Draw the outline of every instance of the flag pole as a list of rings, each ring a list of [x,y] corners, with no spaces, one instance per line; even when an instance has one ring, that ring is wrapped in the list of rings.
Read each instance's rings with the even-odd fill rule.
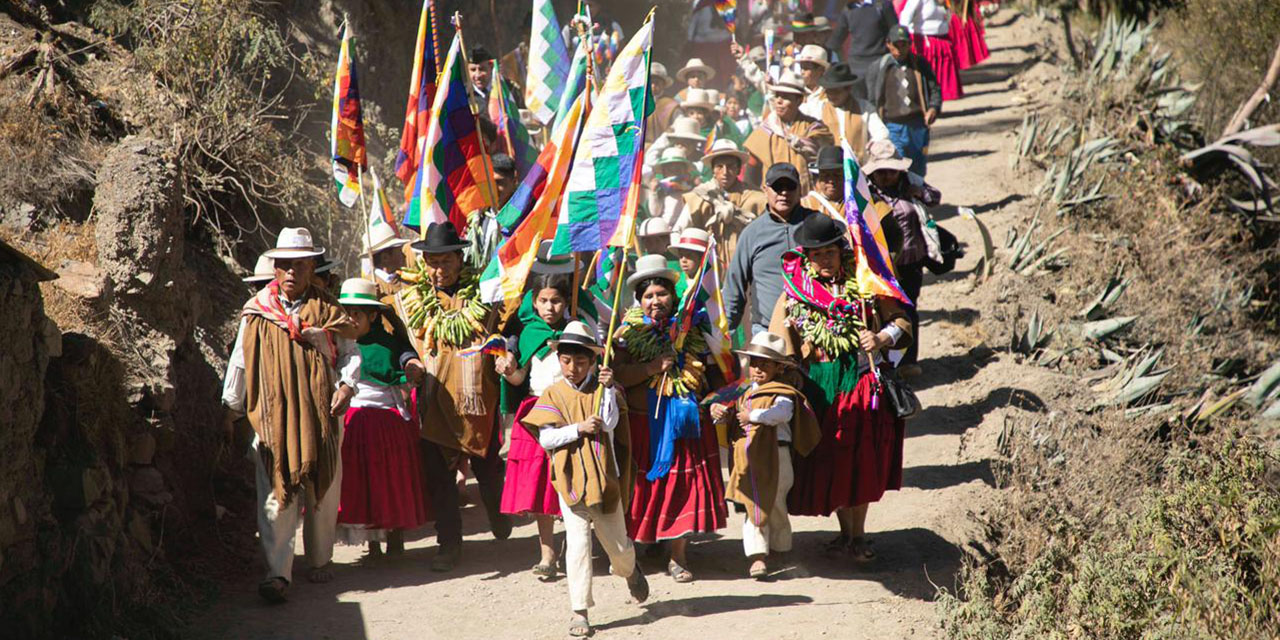
[[[364,182],[363,177],[363,166],[357,163],[357,171],[360,205],[359,209],[362,213],[363,221],[363,235],[366,254],[369,259],[370,267],[370,271],[368,275],[369,280],[376,283],[375,270],[376,269],[373,263],[371,239],[371,231],[369,221],[371,211],[366,203]]]
[[[571,320],[576,320],[578,316],[579,286],[581,269],[579,257],[577,252],[572,252],[573,268],[573,284],[571,296],[571,303],[570,316]]]
[[[477,122],[476,126],[477,140],[480,146],[482,162],[484,166],[485,184],[490,206],[496,211],[499,207],[494,172],[490,157],[485,143],[483,131]],[[460,54],[464,66],[469,68],[469,64],[462,25],[462,16],[461,12],[455,12],[452,19],[460,45]],[[467,72],[465,85],[468,89],[467,101],[474,119],[478,117],[478,106],[471,98],[471,80]]]

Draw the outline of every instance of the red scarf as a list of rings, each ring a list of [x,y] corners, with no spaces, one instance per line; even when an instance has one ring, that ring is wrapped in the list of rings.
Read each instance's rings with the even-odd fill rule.
[[[307,330],[315,329],[296,315],[286,311],[280,299],[279,282],[271,281],[243,306],[241,316],[254,315],[260,316],[283,329],[289,334],[290,339],[296,342],[312,344],[320,351],[329,367],[336,367],[337,349],[333,333],[327,329]]]

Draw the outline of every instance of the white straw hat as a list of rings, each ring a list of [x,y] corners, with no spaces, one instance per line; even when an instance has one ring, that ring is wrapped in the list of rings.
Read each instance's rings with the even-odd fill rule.
[[[637,231],[637,236],[641,238],[655,236],[670,236],[671,230],[668,224],[663,218],[657,217],[653,217],[645,220],[641,223]]]
[[[647,279],[656,277],[666,279],[674,284],[677,279],[676,272],[669,267],[666,256],[659,254],[650,254],[639,257],[636,262],[636,272],[627,278],[627,288],[633,288],[643,281]]]
[[[388,249],[398,248],[410,242],[410,240],[401,238],[396,234],[395,229],[387,224],[377,224],[369,229],[367,236],[362,237],[362,252],[375,254]]]
[[[294,228],[284,227],[277,238],[276,247],[267,251],[262,255],[274,259],[293,259],[313,257],[317,257],[324,254],[325,249],[315,247],[311,234],[306,228]]]
[[[554,242],[550,240],[542,240],[539,246],[535,260],[530,269],[532,273],[545,274],[561,274],[574,273],[573,256],[563,254],[555,255],[551,253]]]
[[[815,63],[826,69],[830,64],[826,49],[818,45],[804,45],[794,59],[795,63],[806,62],[810,62]]]
[[[572,345],[588,348],[597,353],[605,351],[587,325],[579,321],[573,321],[568,323],[558,339],[550,341],[547,346],[556,351],[561,344]]]
[[[251,284],[264,284],[275,278],[274,269],[274,261],[265,255],[259,255],[252,275],[242,278],[243,282]]]
[[[387,305],[378,300],[377,288],[374,282],[361,278],[346,279],[342,284],[338,300],[340,304],[354,306],[368,306],[387,309]]]
[[[671,249],[682,249],[705,253],[710,246],[711,236],[706,230],[690,227],[684,229],[680,234],[676,243],[671,245]]]
[[[694,57],[690,59],[676,74],[676,79],[682,82],[686,82],[687,75],[691,72],[703,72],[706,76],[706,80],[710,80],[714,78],[716,74],[715,69],[707,65],[699,58]]]
[[[790,70],[784,72],[776,83],[768,85],[769,91],[773,93],[786,93],[797,94],[802,96],[806,94],[803,82],[793,74]]]
[[[744,355],[751,357],[759,357],[787,364],[794,364],[793,360],[786,355],[786,344],[783,338],[769,331],[764,331],[754,335],[749,344],[742,350],[733,350],[735,354]]]
[[[701,108],[711,110],[715,110],[718,106],[712,98],[709,90],[694,88],[690,88],[685,91],[685,97],[680,103],[681,108]]]
[[[741,162],[745,163],[749,157],[748,153],[740,149],[738,145],[733,141],[727,138],[717,138],[706,154],[701,158],[705,166],[710,166],[709,164],[714,158],[724,156],[732,156],[738,158]]]
[[[670,138],[687,140],[697,142],[704,142],[706,138],[701,132],[698,122],[695,118],[687,116],[682,116],[677,118],[673,121],[670,130],[665,134]]]
[[[912,159],[902,157],[894,144],[888,140],[877,140],[869,143],[867,147],[867,161],[862,168],[864,174],[869,176],[877,170],[888,169],[899,171],[907,171],[913,163]]]

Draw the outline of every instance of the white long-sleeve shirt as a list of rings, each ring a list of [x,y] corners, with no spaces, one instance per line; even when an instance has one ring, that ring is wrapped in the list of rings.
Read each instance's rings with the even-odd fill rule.
[[[759,409],[754,409],[749,412],[749,423],[767,425],[777,427],[777,438],[780,443],[789,442],[793,439],[790,424],[794,411],[794,403],[790,398],[783,396],[776,396],[774,402],[769,408]],[[753,382],[752,390],[756,389],[759,385]]]
[[[950,13],[943,5],[935,0],[907,0],[899,15],[899,24],[905,27],[913,34],[927,36],[943,36],[948,34],[950,23]]]
[[[577,441],[581,436],[578,430],[581,422],[559,427],[544,427],[539,432],[539,444],[549,452]],[[604,423],[604,430],[612,439],[612,434],[619,422],[619,413],[616,394],[612,389],[607,389],[602,395],[600,415]],[[581,391],[594,380],[596,374],[591,374],[584,379],[581,385],[575,385],[566,379],[566,383],[576,390]]]
[[[228,363],[222,395],[222,403],[235,412],[243,413],[245,400],[245,367],[243,341],[246,324],[246,318],[241,318],[236,338]],[[339,378],[334,387],[346,384],[355,389],[360,378],[361,356],[355,341],[337,336],[335,340],[337,351],[337,371]],[[289,314],[296,314],[305,300],[292,302],[281,296],[280,301]]]

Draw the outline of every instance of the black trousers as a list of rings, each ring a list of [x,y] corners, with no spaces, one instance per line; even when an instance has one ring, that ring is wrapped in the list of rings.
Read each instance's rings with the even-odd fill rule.
[[[494,425],[495,431],[485,456],[480,457],[457,453],[427,440],[420,440],[427,489],[431,496],[433,509],[436,519],[437,543],[441,546],[462,543],[462,528],[458,486],[456,481],[457,461],[460,456],[466,456],[470,463],[470,468],[478,483],[482,500],[490,525],[503,517],[499,510],[505,475],[505,465],[500,455],[499,423]]]
[[[919,323],[919,296],[922,288],[924,264],[922,263],[907,265],[898,265],[897,275],[899,283],[910,300],[915,304],[906,310],[911,323],[912,339],[900,366],[916,364],[918,355],[918,346],[920,342]]]

